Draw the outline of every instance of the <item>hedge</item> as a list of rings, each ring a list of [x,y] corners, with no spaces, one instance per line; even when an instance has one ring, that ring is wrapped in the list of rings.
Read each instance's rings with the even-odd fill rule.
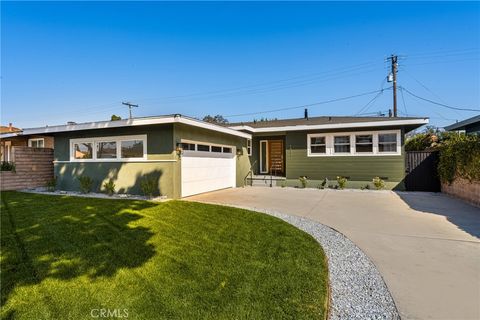
[[[461,177],[473,182],[473,180],[480,181],[480,135],[469,135],[454,133],[444,133],[437,148],[440,152],[438,168],[438,173],[441,180],[443,182],[451,183],[456,177]]]

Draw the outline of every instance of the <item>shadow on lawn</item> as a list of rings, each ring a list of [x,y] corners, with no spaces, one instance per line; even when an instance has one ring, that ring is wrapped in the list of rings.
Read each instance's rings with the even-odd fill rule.
[[[3,192],[2,197],[1,222],[1,306],[5,304],[11,291],[18,286],[37,284],[46,278],[69,279],[84,275],[92,278],[113,276],[119,268],[133,268],[141,266],[155,254],[154,246],[147,243],[154,233],[147,228],[136,225],[129,225],[142,218],[136,211],[157,205],[143,201],[109,200],[86,198],[47,196],[9,192]]]

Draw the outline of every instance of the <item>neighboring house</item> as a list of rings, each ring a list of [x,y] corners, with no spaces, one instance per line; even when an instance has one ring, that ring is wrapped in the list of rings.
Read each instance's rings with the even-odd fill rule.
[[[37,136],[53,138],[54,144],[54,171],[58,182],[57,187],[62,190],[79,190],[79,176],[88,176],[94,180],[94,190],[102,190],[104,183],[112,179],[119,193],[142,194],[142,185],[149,179],[153,180],[157,192],[173,199],[225,188],[244,186],[250,171],[257,175],[275,175],[290,185],[298,185],[298,178],[306,175],[312,188],[319,185],[324,178],[335,180],[337,176],[346,176],[349,180],[348,187],[362,187],[377,176],[385,180],[388,188],[402,189],[405,172],[404,137],[406,133],[428,123],[428,118],[340,117],[321,117],[253,122],[222,126],[178,115],[162,116],[64,125],[25,129],[17,136],[27,140]]]
[[[22,129],[17,128],[12,126],[12,122],[7,126],[0,126],[0,149],[1,161],[13,161],[13,147],[18,146],[25,146],[37,148],[53,148],[54,144],[53,141],[53,137],[37,135],[26,136],[22,134]]]
[[[104,183],[112,179],[119,193],[142,194],[142,184],[150,179],[155,184],[156,194],[165,195],[170,198],[178,198],[200,193],[243,185],[244,178],[250,167],[247,151],[247,141],[251,138],[250,134],[178,115],[150,117],[111,121],[104,121],[24,129],[22,135],[28,137],[36,135],[54,137],[54,173],[57,178],[57,187],[62,190],[79,190],[79,176],[88,176],[94,180],[93,190],[101,190]]]
[[[258,175],[274,175],[285,177],[285,185],[299,186],[299,177],[306,176],[310,187],[319,186],[325,178],[329,180],[336,180],[337,176],[348,177],[348,187],[359,188],[371,182],[373,177],[379,177],[386,181],[388,189],[404,189],[403,180],[405,176],[405,166],[404,139],[406,133],[428,123],[428,118],[393,117],[313,117],[309,118],[306,114],[305,118],[238,123],[229,125],[230,128],[252,134],[253,139],[249,143],[248,148],[254,173]]]
[[[472,133],[476,133],[480,134],[480,115],[455,123],[445,127],[444,129],[447,131],[461,131],[467,133],[467,134]]]

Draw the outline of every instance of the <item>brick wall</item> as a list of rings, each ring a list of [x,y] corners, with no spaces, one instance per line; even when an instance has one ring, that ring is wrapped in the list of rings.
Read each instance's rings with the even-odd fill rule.
[[[13,162],[15,163],[15,172],[5,171],[0,171],[0,190],[15,190],[34,187],[45,186],[46,182],[53,178],[53,149],[45,148],[34,148],[19,146],[12,147]]]
[[[450,185],[447,183],[442,183],[442,192],[448,194],[466,201],[476,206],[480,206],[480,182],[476,181],[470,182],[468,180],[461,178],[456,178]]]

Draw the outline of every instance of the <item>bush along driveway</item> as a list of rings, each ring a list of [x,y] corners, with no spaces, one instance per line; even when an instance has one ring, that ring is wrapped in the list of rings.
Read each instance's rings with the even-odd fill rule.
[[[325,319],[327,313],[328,285],[327,263],[323,250],[315,239],[306,233],[277,218],[245,210],[213,205],[174,201],[159,204],[145,201],[113,200],[41,195],[5,191],[2,196],[1,221],[1,317],[20,319],[89,319],[105,311],[133,319],[262,319],[266,318],[313,319]]]

